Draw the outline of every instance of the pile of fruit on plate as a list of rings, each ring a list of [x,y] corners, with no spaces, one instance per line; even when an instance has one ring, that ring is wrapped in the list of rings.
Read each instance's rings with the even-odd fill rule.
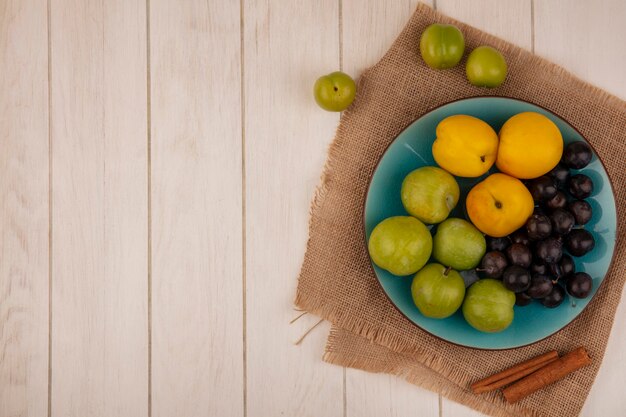
[[[446,117],[438,123],[431,154],[438,166],[423,166],[407,174],[398,193],[407,215],[386,218],[374,227],[368,239],[369,254],[375,265],[397,276],[412,275],[411,294],[416,308],[426,317],[441,319],[449,317],[460,309],[467,323],[481,332],[501,332],[513,322],[515,305],[526,306],[535,300],[549,308],[557,307],[569,296],[580,299],[588,297],[593,287],[593,280],[586,272],[576,272],[573,257],[581,257],[594,250],[595,239],[584,227],[592,217],[592,207],[586,199],[593,193],[593,179],[577,170],[588,166],[594,154],[586,141],[575,141],[565,146],[561,132],[555,123],[541,113],[528,111],[511,116],[497,132],[487,123],[475,117],[459,114]],[[463,201],[465,218],[449,217],[462,198],[458,180],[475,177],[475,183]]]

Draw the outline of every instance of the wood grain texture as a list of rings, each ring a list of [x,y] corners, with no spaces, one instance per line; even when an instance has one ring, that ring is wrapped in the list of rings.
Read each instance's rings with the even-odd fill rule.
[[[353,369],[347,369],[346,390],[347,412],[345,417],[434,417],[439,416],[439,407],[438,394],[420,388],[398,377],[387,374],[373,374]]]
[[[338,115],[321,110],[313,100],[312,87],[317,77],[339,69],[338,1],[332,0],[297,2],[273,0],[245,0],[244,5],[244,51],[246,192],[247,372],[247,416],[252,417],[279,416],[320,416],[335,417],[343,415],[343,373],[341,368],[325,364],[321,360],[328,327],[317,327],[299,347],[291,344],[318,320],[306,315],[290,326],[288,322],[298,314],[292,308],[297,278],[307,240],[309,208],[325,159],[326,150],[338,121]]]
[[[535,0],[535,53],[563,66],[573,73],[595,85],[605,89],[626,100],[626,75],[623,70],[626,63],[626,47],[624,47],[624,38],[626,14],[626,4],[619,0],[602,0],[591,3],[579,1],[556,0],[547,2]]]
[[[462,0],[437,0],[437,10],[450,16],[529,50],[532,46],[531,0],[474,0],[470,2]]]
[[[445,417],[486,417],[486,415],[480,412],[476,411],[458,403],[442,398],[440,416]]]
[[[374,0],[342,0],[342,38],[343,70],[355,78],[361,75],[363,71],[379,61],[398,35],[414,11],[418,1],[412,0],[385,2]],[[382,374],[375,375],[348,368],[346,372],[346,417],[392,417],[415,416],[418,409],[421,417],[433,417],[439,415],[439,399],[437,394],[414,386],[398,378]]]
[[[237,3],[199,0],[179,2],[152,0],[150,4],[151,82],[152,210],[152,416],[243,416],[242,245],[242,170],[240,80],[240,11]]]
[[[625,2],[617,0],[604,0],[592,3],[563,1],[549,1],[551,2],[535,1],[535,52],[561,65],[570,71],[593,84],[601,87],[626,100],[626,74],[623,70],[626,66],[626,49],[623,42],[625,30],[626,12]],[[602,366],[581,415],[589,417],[626,415],[626,398],[623,394],[626,377],[626,287],[622,294],[622,302],[617,310],[613,327]]]
[[[364,70],[377,63],[391,46],[417,7],[419,0],[407,0],[387,2],[375,0],[343,0],[342,25],[343,32],[342,37],[343,69],[356,79]],[[432,6],[432,0],[421,2]]]
[[[147,416],[148,381],[147,260],[147,173],[146,28],[145,2],[136,0],[89,1],[55,0],[51,2],[51,51],[52,235],[52,349],[51,416],[81,416]]]
[[[45,2],[32,0],[9,0],[0,2],[0,416],[23,417],[42,417],[47,415],[48,395],[48,259],[48,231],[49,225],[48,190],[48,77],[47,10]]]

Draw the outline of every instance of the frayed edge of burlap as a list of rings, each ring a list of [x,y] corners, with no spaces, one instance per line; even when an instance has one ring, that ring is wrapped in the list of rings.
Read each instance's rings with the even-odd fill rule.
[[[341,313],[338,308],[333,308],[318,302],[315,296],[315,303],[311,303],[312,298],[299,291],[295,301],[296,305],[331,322],[339,327],[389,349],[397,353],[411,355],[412,358],[446,378],[451,379],[450,383],[458,382],[459,387],[468,386],[472,381],[472,377],[458,368],[451,367],[444,362],[441,357],[434,352],[424,349],[417,348],[414,344],[385,329],[373,326],[348,314]],[[427,337],[431,337],[421,330],[416,328],[415,333],[422,333]]]
[[[320,178],[320,183],[317,187],[309,209],[309,239],[307,243],[307,251],[309,247],[310,236],[312,228],[312,221],[316,210],[321,208],[330,184],[334,170],[334,166],[337,155],[344,139],[345,127],[344,119],[351,117],[353,105],[341,113],[339,124],[336,129],[333,141],[329,145],[327,151],[327,158],[324,164]],[[366,69],[357,80],[357,90],[354,103],[359,102],[359,92],[368,77],[370,69]]]
[[[403,379],[412,384],[439,394],[452,401],[462,404],[482,413],[495,417],[542,417],[542,414],[517,404],[508,404],[509,411],[493,402],[493,398],[489,399],[484,399],[457,385],[448,380],[441,381],[446,376],[438,373],[440,378],[432,378],[422,372],[403,366],[399,363],[394,364],[353,356],[349,358],[340,353],[332,351],[331,347],[337,340],[337,329],[331,329],[323,358],[325,362],[335,365],[364,370],[368,372],[390,374]],[[485,394],[494,397],[498,393]]]
[[[317,303],[319,298],[315,297],[316,303],[311,305],[312,298],[298,292],[295,304],[311,313],[327,320],[344,330],[366,339],[370,342],[389,349],[391,354],[399,354],[405,357],[407,361],[415,361],[437,374],[450,385],[429,380],[427,375],[423,375],[417,371],[407,370],[400,367],[386,364],[382,365],[376,361],[358,358],[347,359],[343,356],[329,349],[334,342],[338,341],[336,329],[331,329],[327,342],[326,351],[323,356],[324,361],[338,365],[366,370],[370,372],[387,373],[401,377],[413,384],[441,394],[451,400],[468,406],[478,411],[497,417],[543,417],[541,413],[521,406],[517,404],[512,404],[511,408],[522,414],[513,414],[495,404],[466,390],[475,379],[470,375],[458,368],[449,365],[435,352],[425,349],[418,348],[415,344],[384,329],[373,326],[348,314],[340,313],[338,308],[334,309],[322,303]],[[432,337],[416,327],[415,332],[424,334],[425,337]]]
[[[309,209],[308,235],[305,252],[305,256],[309,252],[311,244],[311,238],[314,225],[315,214],[317,210],[321,209],[327,193],[330,187],[336,156],[343,141],[343,137],[345,130],[345,123],[343,123],[344,118],[349,117],[352,109],[352,105],[341,113],[340,121],[338,126],[335,131],[334,140],[328,145],[327,152],[327,157],[320,176],[319,183],[315,190]],[[357,90],[354,102],[358,102],[359,92],[370,69],[366,69],[357,81]],[[299,303],[301,291],[299,283],[298,285],[295,299],[293,303],[295,306],[305,308]],[[303,272],[301,268],[298,279],[300,281]]]

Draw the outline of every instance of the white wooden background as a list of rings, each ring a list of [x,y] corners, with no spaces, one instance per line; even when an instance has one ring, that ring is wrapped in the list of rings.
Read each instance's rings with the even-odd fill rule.
[[[417,0],[180,0],[0,0],[0,417],[56,417],[287,416],[466,417],[480,414],[394,378],[331,366],[320,361],[328,326],[318,326],[299,347],[292,343],[318,320],[308,315],[289,326],[296,314],[291,305],[306,241],[309,206],[339,115],[319,110],[312,97],[312,85],[318,76],[341,68],[355,77],[380,58],[414,10]],[[621,0],[436,0],[436,9],[518,44],[567,67],[576,74],[626,99],[626,4]],[[582,413],[586,416],[626,416],[626,303],[621,304],[601,372]]]

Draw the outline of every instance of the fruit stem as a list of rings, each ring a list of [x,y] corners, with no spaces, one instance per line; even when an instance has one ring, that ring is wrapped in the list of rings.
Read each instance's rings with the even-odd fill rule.
[[[452,268],[449,266],[447,267],[446,268],[444,272],[444,276],[448,276],[449,273]]]

